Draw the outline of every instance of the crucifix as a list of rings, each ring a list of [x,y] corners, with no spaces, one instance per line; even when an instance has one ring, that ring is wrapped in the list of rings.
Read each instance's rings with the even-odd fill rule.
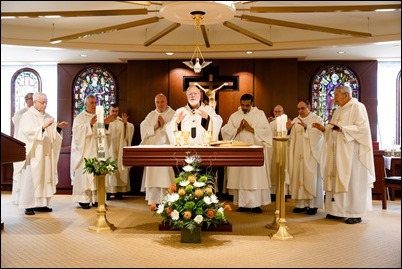
[[[229,83],[225,82],[220,86],[212,90],[210,89],[206,89],[201,86],[197,81],[194,85],[203,90],[208,98],[208,105],[214,108],[215,110],[216,105],[215,94],[217,91],[223,87],[229,85],[227,84]],[[211,86],[210,87],[211,89]]]
[[[218,90],[238,90],[238,76],[213,76],[217,73],[216,68],[211,72],[207,74],[209,75],[202,77],[184,77],[184,87],[186,90],[188,86],[193,85],[204,91],[204,95],[203,102],[208,105],[216,109],[217,105],[218,97]],[[204,73],[211,70],[211,68],[204,70]]]

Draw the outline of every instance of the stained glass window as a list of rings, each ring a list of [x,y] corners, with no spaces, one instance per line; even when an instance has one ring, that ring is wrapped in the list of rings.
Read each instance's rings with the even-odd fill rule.
[[[334,91],[335,87],[342,85],[349,85],[351,88],[353,97],[360,99],[360,89],[359,82],[354,72],[350,69],[344,66],[340,65],[329,65],[331,66],[326,66],[318,70],[313,78],[311,88],[311,97],[312,111],[322,118],[326,126],[329,122],[333,113],[337,106],[334,101]]]
[[[117,102],[117,88],[115,80],[111,72],[106,69],[102,67],[96,66],[86,68],[79,73],[74,80],[73,91],[73,104],[74,118],[81,112],[85,109],[84,102],[86,95],[95,95],[97,98],[97,105],[103,105],[105,113],[106,114],[109,112],[110,105]]]
[[[25,97],[26,94],[29,93],[41,92],[42,90],[41,79],[39,73],[33,69],[29,68],[23,68],[15,72],[11,80],[12,87],[11,92],[11,115],[13,115],[18,111],[22,109],[26,106]],[[15,129],[14,128],[14,124],[11,120],[11,130]],[[11,131],[11,134],[14,135],[13,131]]]
[[[12,79],[14,87],[14,97],[12,109],[12,116],[13,114],[26,106],[25,99],[25,94],[32,92],[34,93],[40,91],[40,79],[39,74],[34,70],[29,68],[25,68],[17,71]]]

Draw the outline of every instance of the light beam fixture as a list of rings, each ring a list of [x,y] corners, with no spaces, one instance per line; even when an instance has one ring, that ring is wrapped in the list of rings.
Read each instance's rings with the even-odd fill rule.
[[[202,68],[206,67],[207,66],[213,62],[211,61],[205,61],[200,49],[198,45],[197,45],[190,61],[184,61],[182,62],[190,68],[193,69],[196,74],[200,73]],[[201,62],[199,61],[202,60]],[[195,63],[194,61],[195,59]]]

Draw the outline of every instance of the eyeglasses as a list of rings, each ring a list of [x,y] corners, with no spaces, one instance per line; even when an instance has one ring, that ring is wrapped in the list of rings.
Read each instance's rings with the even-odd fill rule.
[[[302,108],[297,108],[297,110],[303,110],[307,108],[305,107],[300,107]]]
[[[43,105],[49,103],[46,101],[39,101],[37,100],[35,101]]]
[[[196,92],[192,93],[187,93],[187,95],[192,96],[196,96],[200,94]]]

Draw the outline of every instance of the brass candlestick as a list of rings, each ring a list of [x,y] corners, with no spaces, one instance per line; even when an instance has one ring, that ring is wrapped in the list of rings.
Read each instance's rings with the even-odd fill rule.
[[[273,138],[276,142],[277,152],[278,158],[277,156],[278,179],[276,191],[275,213],[275,217],[273,221],[268,227],[278,229],[276,233],[271,238],[282,240],[292,239],[294,237],[288,233],[286,224],[285,213],[285,187],[284,183],[285,179],[286,152],[286,144],[289,138],[286,135],[286,131],[284,132],[278,132],[278,136]]]
[[[96,223],[88,228],[91,231],[101,232],[104,231],[112,231],[116,229],[116,227],[107,220],[106,215],[105,194],[106,196],[105,185],[105,175],[97,175],[99,176],[95,176],[95,177],[97,181],[98,203],[97,214],[97,219]]]

